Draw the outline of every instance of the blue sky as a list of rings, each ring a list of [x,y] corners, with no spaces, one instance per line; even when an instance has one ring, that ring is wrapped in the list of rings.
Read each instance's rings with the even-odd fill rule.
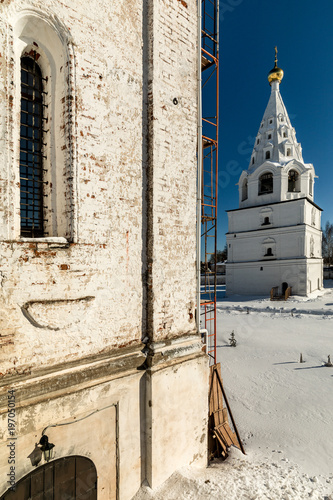
[[[314,200],[324,211],[322,215],[322,226],[328,220],[333,223],[333,16],[333,1],[287,0],[272,1],[264,0],[220,0],[220,100],[219,161],[218,249],[224,248],[227,226],[226,210],[238,208],[238,189],[236,185],[242,170],[247,168],[254,141],[270,95],[270,88],[266,75],[274,66],[274,46],[278,46],[278,66],[285,70],[280,90],[298,141],[302,145],[304,162],[313,164],[317,177],[314,189]]]

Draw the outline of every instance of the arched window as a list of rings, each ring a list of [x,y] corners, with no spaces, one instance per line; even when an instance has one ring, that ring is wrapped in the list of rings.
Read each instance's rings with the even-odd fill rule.
[[[266,151],[265,158],[266,159],[270,159],[270,151]]]
[[[15,142],[20,136],[20,154],[15,171],[16,186],[15,200],[20,200],[20,206],[13,206],[12,225],[13,237],[37,238],[42,237],[59,237],[72,241],[77,238],[76,198],[77,178],[75,83],[75,61],[70,32],[46,13],[30,11],[18,17],[13,29],[14,39],[13,45],[15,64],[21,70],[12,75],[15,85],[21,89],[20,99],[14,100],[14,111],[21,114],[20,132],[14,130]]]
[[[291,148],[287,148],[287,155],[285,156],[291,156]]]
[[[288,137],[288,135],[286,131],[284,132],[283,133],[283,137],[286,138]]]
[[[261,226],[270,225],[272,224],[273,216],[273,212],[272,208],[266,206],[260,210],[260,220],[259,218],[260,224]]]
[[[248,197],[248,180],[246,179],[244,179],[242,187],[242,201],[246,200]]]
[[[266,238],[262,243],[262,254],[264,258],[267,257],[275,257],[276,255],[276,240],[270,237],[268,238]]]
[[[299,192],[300,190],[300,180],[298,172],[295,170],[290,170],[288,173],[288,192]]]
[[[273,174],[268,172],[267,172],[262,174],[259,178],[259,182],[258,193],[259,195],[271,193],[273,192]]]
[[[255,161],[254,157],[252,157],[252,165],[253,165]]]
[[[22,57],[21,62],[21,114],[20,137],[20,203],[21,225],[21,236],[28,237],[37,237],[44,236],[43,217],[43,199],[44,195],[43,184],[43,82],[41,70],[36,61],[36,53],[34,53],[34,58],[26,57]]]

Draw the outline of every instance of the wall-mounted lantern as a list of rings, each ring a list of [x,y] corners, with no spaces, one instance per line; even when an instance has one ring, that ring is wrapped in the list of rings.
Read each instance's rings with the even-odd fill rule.
[[[39,442],[40,448],[44,455],[44,458],[46,462],[49,462],[53,457],[53,449],[55,445],[53,443],[49,443],[49,440],[47,435],[42,435],[42,436]]]

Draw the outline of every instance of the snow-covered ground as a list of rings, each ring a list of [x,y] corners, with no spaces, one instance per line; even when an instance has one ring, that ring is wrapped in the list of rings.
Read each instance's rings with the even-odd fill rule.
[[[218,317],[217,356],[220,363],[224,385],[247,455],[243,455],[236,449],[225,462],[216,462],[208,469],[185,468],[177,472],[155,492],[146,487],[136,495],[135,500],[212,499],[246,499],[299,500],[307,498],[333,500],[333,369],[325,366],[329,355],[333,358],[333,282],[326,282],[325,290],[313,293],[310,298],[292,297],[286,302],[271,302],[268,298],[236,296],[221,299],[218,303]],[[237,347],[229,347],[229,339],[232,329],[236,335]],[[299,363],[301,352],[304,362]]]

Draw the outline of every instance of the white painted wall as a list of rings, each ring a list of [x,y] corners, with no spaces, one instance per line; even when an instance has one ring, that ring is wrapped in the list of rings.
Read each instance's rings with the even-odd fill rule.
[[[300,226],[293,226],[286,228],[272,228],[265,231],[261,231],[238,233],[234,237],[227,235],[227,242],[229,255],[228,256],[228,262],[242,262],[264,260],[280,259],[306,257],[312,257],[321,258],[321,236],[320,231],[302,225]],[[272,250],[272,256],[266,256],[268,247]],[[313,248],[311,242],[313,237]]]
[[[278,286],[281,294],[282,283],[286,282],[292,289],[292,294],[303,295],[307,295],[307,261],[299,259],[292,259],[294,260],[258,262],[246,262],[238,264],[231,263],[227,265],[227,280],[226,287],[228,295],[236,294],[245,295],[261,295],[266,297],[270,297],[270,292],[272,287]]]
[[[321,211],[315,206],[305,199],[298,199],[291,202],[287,202],[267,204],[259,206],[250,207],[246,210],[241,209],[228,211],[228,234],[246,231],[259,230],[265,230],[272,228],[292,226],[302,224],[310,225],[320,230],[321,225]],[[269,224],[264,224],[266,216],[269,218]]]

